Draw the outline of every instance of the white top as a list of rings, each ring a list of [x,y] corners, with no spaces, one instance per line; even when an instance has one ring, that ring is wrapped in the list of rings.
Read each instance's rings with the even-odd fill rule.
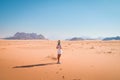
[[[58,54],[62,54],[63,51],[62,50],[61,45],[57,45],[56,49],[57,48],[58,49],[57,52]]]

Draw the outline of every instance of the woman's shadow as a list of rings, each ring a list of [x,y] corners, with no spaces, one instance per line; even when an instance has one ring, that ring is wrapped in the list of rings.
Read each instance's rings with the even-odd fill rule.
[[[44,63],[42,64],[36,64],[28,65],[16,66],[12,68],[30,68],[40,66],[44,66],[58,64],[56,63]]]

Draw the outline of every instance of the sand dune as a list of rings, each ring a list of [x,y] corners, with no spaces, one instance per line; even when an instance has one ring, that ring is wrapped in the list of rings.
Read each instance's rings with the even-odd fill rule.
[[[56,48],[57,41],[41,40],[0,40],[0,80],[120,80],[120,41],[62,41],[63,53],[61,57],[61,64],[56,64],[56,51],[57,53],[55,46]]]

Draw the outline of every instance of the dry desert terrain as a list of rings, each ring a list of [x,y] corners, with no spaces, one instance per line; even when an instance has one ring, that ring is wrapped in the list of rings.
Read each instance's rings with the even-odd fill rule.
[[[56,47],[57,41],[47,40],[0,40],[0,80],[120,80],[120,41],[102,41],[96,40],[92,41],[61,41],[63,50],[63,53],[61,57],[61,64],[56,64],[57,60],[56,61],[57,52]]]

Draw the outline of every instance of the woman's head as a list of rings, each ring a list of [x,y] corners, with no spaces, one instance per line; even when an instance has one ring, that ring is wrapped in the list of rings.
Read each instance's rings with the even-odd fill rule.
[[[58,40],[58,45],[60,45],[60,40]]]

